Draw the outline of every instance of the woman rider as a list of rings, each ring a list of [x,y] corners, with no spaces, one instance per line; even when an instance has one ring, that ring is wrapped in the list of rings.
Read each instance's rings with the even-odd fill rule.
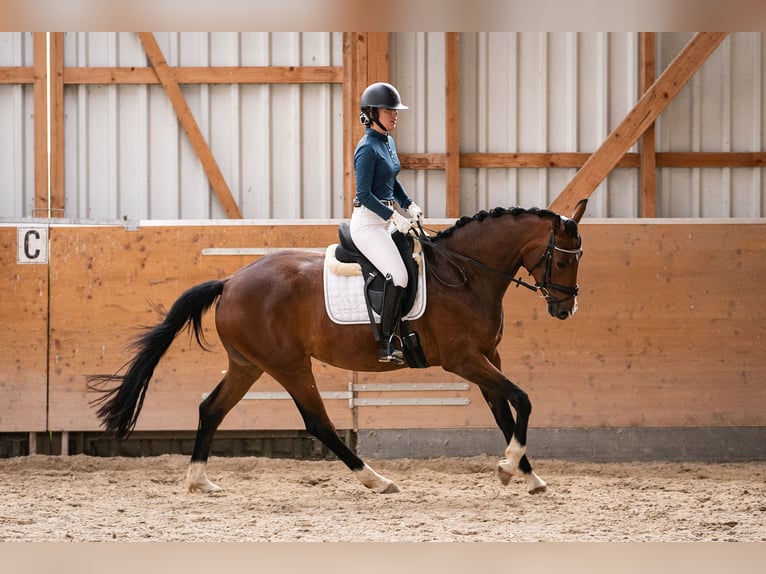
[[[360,101],[360,120],[365,127],[365,133],[358,143],[354,155],[354,167],[356,182],[356,195],[350,223],[351,237],[357,247],[386,278],[381,313],[381,342],[379,356],[380,362],[404,363],[402,351],[393,345],[396,326],[401,317],[401,306],[408,280],[406,268],[391,235],[394,229],[406,234],[412,226],[411,221],[395,209],[395,202],[414,219],[422,218],[423,212],[411,199],[397,178],[401,168],[393,138],[389,134],[396,126],[399,110],[409,108],[403,104],[398,90],[389,83],[380,82],[369,85],[363,92]]]

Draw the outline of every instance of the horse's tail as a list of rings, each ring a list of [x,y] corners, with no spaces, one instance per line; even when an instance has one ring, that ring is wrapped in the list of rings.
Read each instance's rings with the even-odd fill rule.
[[[112,433],[119,438],[127,438],[133,431],[140,413],[148,386],[157,365],[179,332],[185,328],[191,329],[197,342],[203,348],[207,348],[202,329],[202,316],[218,299],[222,294],[225,280],[213,280],[198,285],[185,291],[172,306],[161,323],[148,329],[131,343],[130,348],[136,350],[136,355],[119,370],[126,370],[124,375],[98,375],[88,377],[90,390],[102,393],[103,395],[90,403],[99,406],[97,414],[105,431]],[[118,385],[111,388],[105,388],[106,383],[118,381]]]

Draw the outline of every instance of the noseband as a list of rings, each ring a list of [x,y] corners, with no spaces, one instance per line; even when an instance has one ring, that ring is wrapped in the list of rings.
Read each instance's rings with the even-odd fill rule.
[[[579,284],[572,287],[560,285],[551,281],[551,270],[554,250],[566,254],[575,255],[578,261],[583,252],[582,247],[575,249],[565,249],[560,247],[555,244],[555,231],[551,230],[549,242],[546,250],[543,254],[540,259],[532,268],[528,270],[530,274],[544,263],[545,266],[543,271],[542,280],[534,285],[535,291],[539,291],[548,303],[560,303],[577,296],[579,292]],[[556,291],[565,295],[565,296],[559,299],[554,299],[551,294],[551,291]]]

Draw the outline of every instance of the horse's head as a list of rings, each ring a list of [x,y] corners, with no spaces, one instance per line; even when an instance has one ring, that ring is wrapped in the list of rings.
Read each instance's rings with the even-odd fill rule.
[[[561,216],[555,219],[546,245],[532,251],[525,257],[523,264],[536,281],[535,285],[547,302],[549,314],[561,320],[571,317],[577,310],[577,299],[578,291],[577,278],[579,261],[582,254],[582,241],[578,231],[578,224],[586,208],[587,200],[585,199],[577,203],[571,218]]]

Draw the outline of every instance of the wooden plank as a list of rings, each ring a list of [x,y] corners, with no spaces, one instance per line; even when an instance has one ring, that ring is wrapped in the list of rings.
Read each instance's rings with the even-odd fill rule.
[[[367,76],[367,84],[375,82],[389,82],[389,32],[368,32],[367,49],[367,63],[368,67]]]
[[[447,161],[445,153],[401,153],[399,157],[402,169],[429,170],[445,170]]]
[[[35,183],[34,216],[44,217],[49,214],[49,204],[48,193],[49,189],[48,128],[48,97],[47,74],[47,43],[46,34],[41,32],[33,33],[34,71],[34,176]]]
[[[17,225],[5,225],[0,227],[0,266],[3,270],[0,280],[0,321],[4,333],[0,349],[0,432],[40,432],[46,430],[47,392],[48,284],[48,266],[43,264],[17,264]]]
[[[63,217],[65,208],[65,166],[64,143],[65,124],[64,91],[63,75],[64,67],[64,33],[56,32],[50,34],[50,63],[51,67],[50,84],[50,138],[51,142],[50,157],[50,215],[54,217]]]
[[[297,83],[301,84],[332,83],[341,83],[343,79],[343,68],[335,66],[231,66],[201,67],[170,67],[178,84],[280,84]],[[64,84],[159,84],[160,80],[152,67],[67,67],[64,71]]]
[[[460,139],[459,108],[459,58],[458,33],[448,31],[445,35],[445,127],[446,139],[445,143],[446,155],[445,163],[446,207],[446,217],[458,217],[460,213],[460,151],[459,147]]]
[[[545,152],[542,153],[460,153],[460,167],[485,169],[494,168],[530,168],[534,169],[555,168],[581,168],[593,154],[577,152]],[[750,168],[766,166],[766,152],[660,152],[654,154],[656,168]],[[426,170],[444,170],[446,163],[446,153],[401,153],[400,158],[403,169]],[[616,164],[615,168],[641,168],[641,153],[626,153]]]
[[[483,168],[580,168],[588,161],[592,154],[576,152],[566,152],[558,153],[467,153],[461,154],[460,167]],[[625,168],[634,168],[639,167],[639,154],[625,154],[617,163],[616,167]]]
[[[580,199],[589,197],[620,159],[655,120],[729,33],[700,32],[696,34],[692,39],[640,99],[636,105],[610,134],[594,154],[578,172],[550,206],[553,210],[562,213],[569,213]]]
[[[640,155],[641,159],[640,174],[640,212],[643,217],[656,217],[656,160],[655,123],[652,123],[641,137]],[[651,32],[640,33],[641,57],[640,68],[640,89],[642,94],[647,92],[656,79],[655,61],[656,56],[655,33]]]
[[[657,167],[703,168],[707,167],[718,168],[743,168],[766,167],[766,152],[662,152],[657,154],[656,159]]]
[[[0,67],[0,84],[18,84],[33,83],[35,80],[35,67]]]
[[[361,130],[361,126],[358,121],[358,100],[359,88],[358,65],[360,56],[359,51],[359,34],[354,32],[344,32],[343,39],[344,44],[343,67],[344,76],[343,89],[343,108],[344,112],[343,137],[343,167],[344,171],[343,184],[343,209],[344,217],[350,217],[353,209],[353,202],[355,194],[355,186],[353,164],[353,152]]]
[[[138,34],[160,82],[168,95],[180,122],[190,141],[208,177],[210,184],[229,218],[242,218],[241,212],[235,201],[215,159],[184,97],[171,69],[168,65],[152,33],[138,33]]]

